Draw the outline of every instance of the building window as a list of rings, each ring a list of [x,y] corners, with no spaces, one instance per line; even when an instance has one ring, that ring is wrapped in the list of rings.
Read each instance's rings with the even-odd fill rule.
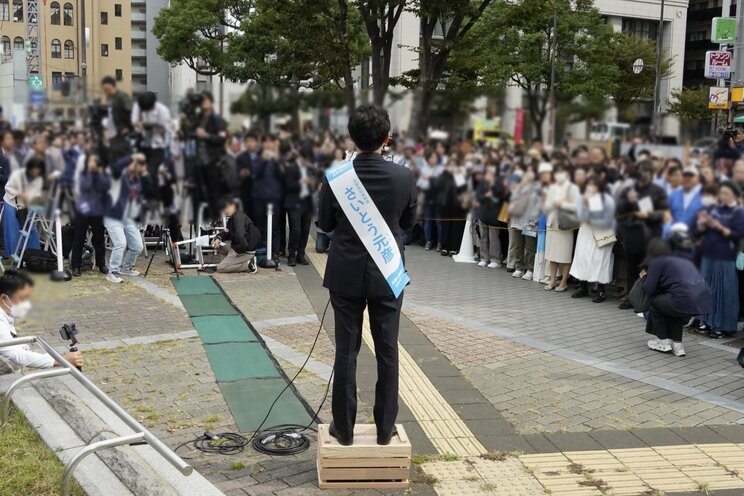
[[[622,32],[646,40],[657,40],[658,22],[637,19],[623,18],[622,23]]]
[[[109,53],[109,48],[108,44],[102,44],[101,47],[101,56],[106,57],[108,57]]]
[[[65,58],[68,59],[74,59],[75,57],[75,49],[74,42],[71,40],[67,40],[64,44],[64,50]]]
[[[6,54],[10,52],[11,48],[11,41],[9,37],[7,36],[3,36],[1,40],[2,40],[2,52]]]
[[[116,37],[115,40],[115,49],[118,50],[122,50],[123,44],[123,39],[120,37]]]
[[[71,3],[66,3],[63,10],[64,24],[66,26],[73,26],[74,22],[73,7]]]
[[[51,58],[57,59],[62,58],[62,46],[60,40],[57,39],[53,39],[51,43]]]
[[[51,24],[54,25],[60,25],[61,18],[60,17],[60,4],[57,2],[52,2],[50,5],[51,20]]]
[[[23,15],[23,0],[13,0],[13,18],[14,22],[24,22]]]
[[[0,21],[9,21],[9,0],[0,0]]]
[[[107,25],[108,23],[108,13],[106,12],[101,12],[100,16],[101,22],[100,20],[101,25]]]
[[[121,17],[122,15],[122,5],[120,4],[116,4],[114,5],[115,13],[115,17]]]
[[[123,79],[123,70],[121,69],[116,69],[115,72],[115,77],[117,81],[122,81]]]
[[[60,72],[52,72],[52,86],[54,90],[59,90],[61,89],[62,81],[62,73]]]
[[[13,46],[14,50],[24,50],[25,48],[25,43],[23,38],[21,37],[17,37],[14,39]]]
[[[707,31],[698,31],[694,32],[690,32],[687,37],[690,42],[700,41],[707,40],[708,36]]]

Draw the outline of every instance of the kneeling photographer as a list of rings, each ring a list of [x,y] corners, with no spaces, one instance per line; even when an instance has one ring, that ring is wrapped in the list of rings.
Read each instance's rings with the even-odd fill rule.
[[[14,270],[8,268],[0,279],[0,341],[12,340],[18,336],[15,327],[15,319],[25,319],[32,307],[30,299],[33,293],[33,281],[26,273]],[[28,345],[19,345],[10,347],[0,348],[0,355],[16,366],[42,369],[60,366],[50,355],[32,351]],[[83,358],[81,352],[71,351],[64,355],[65,359],[78,368],[83,366]]]
[[[225,258],[217,267],[217,272],[222,273],[257,272],[257,268],[255,256],[255,251],[260,241],[260,232],[251,219],[245,213],[238,211],[236,201],[231,199],[224,202],[223,215],[228,218],[225,231],[220,232],[214,240],[213,245],[215,249],[224,248],[222,244],[229,240],[230,246]]]

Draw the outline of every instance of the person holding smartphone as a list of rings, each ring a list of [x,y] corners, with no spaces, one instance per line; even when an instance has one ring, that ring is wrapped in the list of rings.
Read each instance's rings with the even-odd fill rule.
[[[92,241],[95,252],[96,265],[102,274],[108,274],[105,259],[106,254],[104,236],[104,226],[103,217],[105,204],[111,184],[111,175],[102,166],[99,156],[91,153],[86,160],[86,165],[78,179],[79,195],[75,203],[74,239],[71,257],[72,276],[80,276],[83,250],[86,241],[88,229],[92,230]]]

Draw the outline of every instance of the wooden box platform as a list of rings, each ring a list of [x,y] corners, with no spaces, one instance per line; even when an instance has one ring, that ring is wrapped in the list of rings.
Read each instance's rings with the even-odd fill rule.
[[[320,489],[404,489],[409,487],[409,475],[411,452],[411,444],[402,426],[396,425],[398,433],[388,446],[379,446],[376,441],[376,425],[355,425],[354,444],[350,446],[343,446],[329,434],[329,426],[321,423],[318,427],[318,451],[317,466]]]

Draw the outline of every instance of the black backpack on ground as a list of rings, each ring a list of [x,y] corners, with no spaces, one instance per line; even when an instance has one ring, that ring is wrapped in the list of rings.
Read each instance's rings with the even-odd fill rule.
[[[26,269],[31,272],[44,273],[50,273],[57,269],[57,261],[55,256],[45,250],[35,249],[26,249],[23,259],[23,263]]]

